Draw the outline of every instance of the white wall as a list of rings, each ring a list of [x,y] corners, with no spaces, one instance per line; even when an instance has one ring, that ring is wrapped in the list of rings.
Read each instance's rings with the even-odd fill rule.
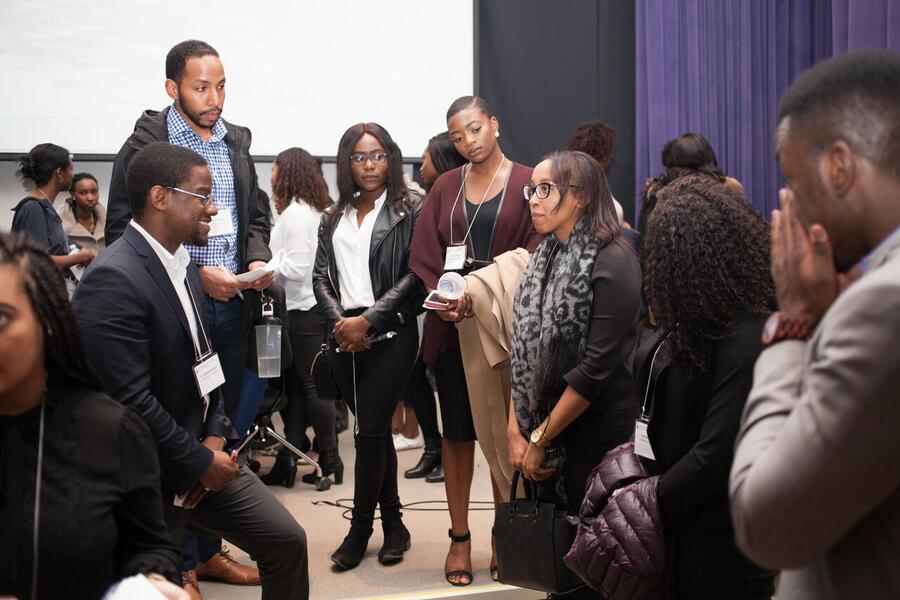
[[[5,93],[0,94],[0,152],[25,152],[39,142],[51,141],[77,153],[115,154],[143,109],[161,108],[170,102],[164,91],[164,58],[174,44],[188,38],[200,38],[216,47],[222,58],[228,82],[224,118],[252,128],[254,155],[273,155],[290,146],[302,146],[315,155],[334,156],[340,136],[347,127],[359,121],[377,121],[389,130],[406,155],[418,156],[428,139],[445,127],[444,112],[454,98],[473,92],[473,0],[390,0],[384,3],[347,0],[272,0],[260,2],[225,0],[204,4],[182,0],[0,0],[0,78]]]
[[[9,161],[0,161],[0,231],[8,231],[11,226],[13,214],[11,209],[28,193],[15,176],[15,162]],[[100,201],[105,206],[107,202],[109,183],[111,177],[112,167],[112,162],[79,162],[76,157],[73,168],[76,173],[84,171],[92,174],[97,178],[100,189]],[[260,186],[271,198],[270,178],[272,163],[255,163]],[[324,176],[332,198],[337,199],[336,168],[335,163],[324,163],[323,168]],[[59,194],[54,205],[59,209],[68,194]],[[413,166],[408,164],[403,167],[409,177],[413,177]]]

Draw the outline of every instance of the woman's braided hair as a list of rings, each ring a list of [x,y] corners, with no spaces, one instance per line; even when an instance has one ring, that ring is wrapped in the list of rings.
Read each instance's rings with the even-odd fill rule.
[[[768,224],[736,189],[706,175],[688,175],[665,187],[660,193],[660,200],[649,221],[643,246],[644,289],[648,304],[658,325],[672,330],[671,340],[675,357],[704,371],[709,369],[717,343],[733,335],[736,315],[743,312],[766,313],[776,308],[774,286],[770,271],[770,241]]]
[[[23,233],[0,234],[0,265],[17,267],[21,275],[21,282],[43,331],[45,365],[49,385],[80,383],[102,391],[102,385],[86,359],[62,273],[44,249],[39,246]]]

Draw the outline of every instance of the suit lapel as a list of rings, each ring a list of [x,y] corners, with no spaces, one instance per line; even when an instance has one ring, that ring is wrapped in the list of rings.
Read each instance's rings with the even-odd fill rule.
[[[166,298],[175,314],[179,322],[190,338],[191,335],[189,325],[181,303],[165,268],[157,255],[143,236],[132,227],[126,227],[123,235],[139,255],[146,259],[146,267],[151,276]]]

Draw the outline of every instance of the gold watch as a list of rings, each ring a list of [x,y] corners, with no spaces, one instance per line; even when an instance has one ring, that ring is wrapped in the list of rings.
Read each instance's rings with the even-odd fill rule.
[[[549,444],[549,440],[544,441],[544,435],[545,431],[538,428],[531,433],[530,438],[530,443],[542,449],[546,449],[548,444]]]

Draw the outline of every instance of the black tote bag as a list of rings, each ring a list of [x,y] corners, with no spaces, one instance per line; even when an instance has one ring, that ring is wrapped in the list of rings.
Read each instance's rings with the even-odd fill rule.
[[[516,499],[516,492],[521,471],[516,471],[512,481],[509,503],[500,504],[496,509],[494,527],[498,563],[499,579],[501,583],[537,590],[547,593],[563,594],[584,586],[584,582],[564,564],[563,558],[572,546],[577,530],[577,516],[569,515],[567,510],[558,508],[552,502],[539,502],[532,482],[525,480],[526,499]]]

